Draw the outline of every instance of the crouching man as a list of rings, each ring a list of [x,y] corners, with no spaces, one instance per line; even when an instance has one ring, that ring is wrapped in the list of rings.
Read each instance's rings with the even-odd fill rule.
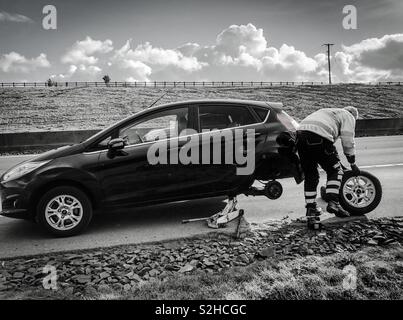
[[[305,174],[304,189],[307,216],[319,216],[321,213],[321,208],[317,206],[316,200],[317,194],[317,188],[319,180],[318,164],[324,169],[327,175],[326,193],[329,200],[328,202],[327,211],[334,214],[339,217],[347,217],[351,215],[339,205],[339,192],[343,171],[337,151],[334,144],[340,136],[344,153],[354,172],[357,176],[360,172],[355,163],[355,140],[354,142],[356,120],[358,117],[358,110],[351,106],[343,108],[327,108],[318,110],[307,117],[301,122],[297,134],[297,149],[300,157],[302,168]]]

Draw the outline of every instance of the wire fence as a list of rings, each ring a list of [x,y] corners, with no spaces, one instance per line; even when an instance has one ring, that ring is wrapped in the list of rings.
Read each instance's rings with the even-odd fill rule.
[[[111,82],[107,83],[103,82],[27,82],[1,82],[0,87],[132,87],[167,88],[167,87],[171,88],[206,87],[259,87],[282,86],[297,86],[330,85],[326,82],[298,82],[292,81],[272,82],[240,81],[213,81],[209,82],[183,81],[148,81],[144,82]],[[363,83],[348,83],[350,84],[373,85],[401,85],[403,82],[367,82]]]

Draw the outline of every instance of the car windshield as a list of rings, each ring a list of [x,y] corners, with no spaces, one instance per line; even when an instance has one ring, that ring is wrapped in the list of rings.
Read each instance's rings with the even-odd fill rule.
[[[105,133],[111,129],[112,128],[127,120],[129,118],[126,118],[122,120],[100,131],[86,139],[80,142],[81,143],[85,143],[89,141],[98,139],[100,137]]]

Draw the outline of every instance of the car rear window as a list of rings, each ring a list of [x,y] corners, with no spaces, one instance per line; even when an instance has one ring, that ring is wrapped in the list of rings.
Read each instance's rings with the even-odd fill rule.
[[[278,121],[279,120],[287,129],[288,130],[293,131],[298,130],[299,125],[297,121],[295,120],[284,111],[282,111],[277,114]]]

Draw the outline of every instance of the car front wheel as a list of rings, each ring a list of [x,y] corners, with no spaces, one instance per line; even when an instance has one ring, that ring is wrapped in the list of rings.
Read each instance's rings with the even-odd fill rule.
[[[92,216],[92,208],[91,203],[88,197],[84,192],[77,188],[69,186],[61,186],[50,190],[43,195],[38,204],[37,209],[37,219],[39,223],[47,232],[60,237],[72,236],[80,233],[87,227],[91,220]]]

